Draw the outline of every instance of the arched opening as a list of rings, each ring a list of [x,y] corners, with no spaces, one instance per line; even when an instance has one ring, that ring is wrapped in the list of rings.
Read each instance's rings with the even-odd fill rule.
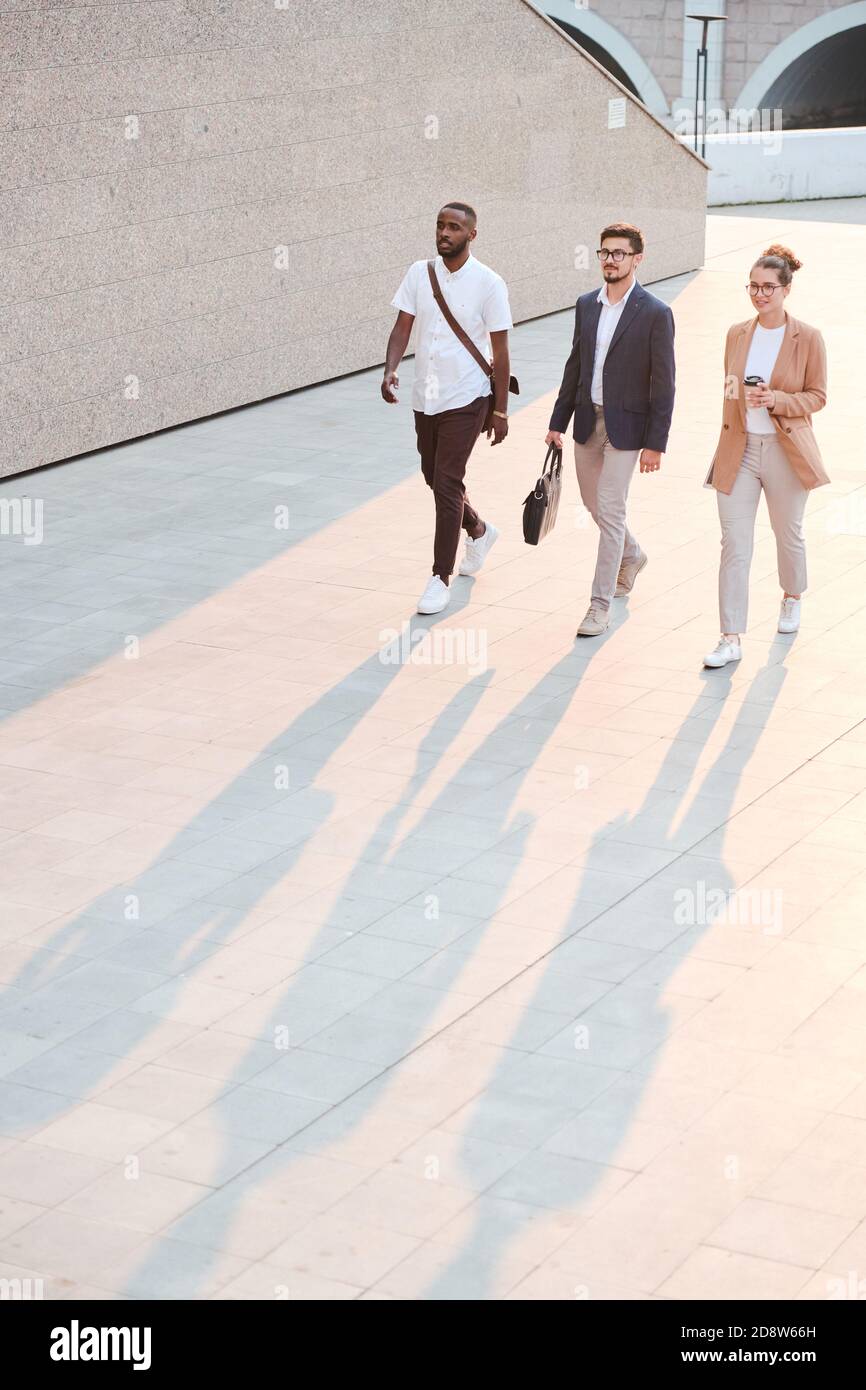
[[[759,110],[781,110],[783,129],[809,129],[866,125],[866,24],[834,34],[822,40],[793,60],[768,87],[762,99],[755,103]]]
[[[854,35],[866,26],[866,0],[857,0],[850,4],[827,10],[789,33],[755,68],[732,105],[732,109],[747,111],[781,105],[784,126],[794,129],[799,121],[808,121],[807,101],[811,103],[813,118],[822,103],[826,104],[828,76],[820,57],[826,41],[835,40],[845,50],[850,41],[853,51],[861,54],[859,60],[852,59],[851,69],[837,51],[837,70],[841,87],[837,89],[835,75],[831,89],[834,106],[857,105],[843,94],[849,88],[851,71],[856,82],[857,63],[862,74],[862,49],[852,47],[858,42]],[[815,85],[811,94],[805,89],[799,97],[794,87],[801,60],[805,60],[805,72],[815,69]],[[781,94],[776,85],[793,73],[787,96],[791,97],[790,109],[782,102],[770,100]],[[828,124],[849,124],[847,116],[840,121],[831,117]],[[824,122],[824,115],[818,117],[818,126]],[[861,124],[862,118],[850,123]],[[816,128],[814,123],[805,128]]]
[[[629,91],[639,100],[643,100],[641,95],[626,72],[607,50],[599,43],[581,32],[574,26],[558,17],[553,16],[557,25],[567,33]]]
[[[539,6],[551,21],[583,49],[655,116],[664,121],[669,117],[669,105],[662,89],[646,61],[630,41],[613,25],[603,18],[592,8],[577,7],[572,0],[539,0]]]

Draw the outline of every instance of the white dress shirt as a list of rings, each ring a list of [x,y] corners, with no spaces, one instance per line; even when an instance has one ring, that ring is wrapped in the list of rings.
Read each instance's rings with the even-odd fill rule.
[[[764,383],[768,384],[785,335],[786,324],[774,329],[768,329],[756,324],[748,354],[744,376],[759,376]],[[775,434],[775,427],[766,407],[754,409],[746,407],[746,428],[748,432],[763,434]]]
[[[594,404],[603,405],[603,368],[612,337],[619,322],[626,303],[637,281],[633,278],[628,290],[618,303],[613,304],[609,301],[607,281],[603,284],[597,298],[602,306],[598,324],[591,388],[591,398]]]
[[[435,301],[429,279],[426,259],[412,264],[391,303],[394,308],[414,315],[416,320],[415,373],[412,404],[414,410],[430,415],[464,406],[479,398],[490,394],[489,378],[450,328]],[[475,258],[471,253],[458,271],[450,272],[439,254],[435,259],[435,271],[443,297],[455,318],[482,354],[490,361],[489,333],[511,329],[513,325],[506,285],[501,276]]]

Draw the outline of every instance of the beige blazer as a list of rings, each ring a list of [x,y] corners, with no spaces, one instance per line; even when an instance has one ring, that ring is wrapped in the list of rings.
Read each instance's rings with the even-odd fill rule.
[[[791,466],[805,488],[810,490],[829,482],[811,424],[811,415],[826,405],[826,352],[821,332],[786,313],[785,332],[779,354],[768,384],[775,393],[775,406],[770,412],[778,439]],[[716,450],[704,484],[725,493],[731,492],[742,458],[746,442],[746,407],[742,379],[754,330],[758,320],[758,316],[733,326],[728,331],[725,350],[725,393],[722,424]]]

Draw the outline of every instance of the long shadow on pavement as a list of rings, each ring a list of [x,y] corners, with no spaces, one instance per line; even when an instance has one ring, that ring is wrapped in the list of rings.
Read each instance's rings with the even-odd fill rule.
[[[493,926],[485,921],[468,951],[458,949],[437,973],[435,988],[406,988],[399,979],[389,983],[369,976],[362,997],[328,999],[334,981],[325,981],[320,995],[310,967],[287,980],[263,1018],[259,1009],[252,1043],[271,1040],[282,1027],[306,1053],[317,1053],[319,1072],[313,1087],[318,1094],[295,1097],[277,1149],[244,1167],[245,1152],[241,1135],[230,1132],[231,1113],[223,1116],[223,1148],[216,1167],[227,1175],[237,1173],[216,1193],[184,1215],[156,1240],[124,1291],[138,1297],[163,1286],[191,1243],[198,1246],[202,1254],[182,1293],[191,1297],[207,1276],[207,1248],[213,1262],[243,1204],[259,1194],[288,1206],[286,1236],[303,1223],[292,1209],[301,1204],[311,1155],[326,1155],[375,1116],[399,1076],[400,1064],[456,1016],[452,1010],[444,1019],[440,1012],[466,964]],[[589,657],[576,657],[572,649],[525,694],[448,780],[412,828],[411,839],[423,843],[426,832],[435,836],[443,810],[453,810],[451,795],[469,766],[493,760],[499,735],[526,719],[544,697],[549,677],[568,676],[575,684],[608,639],[602,639]],[[555,732],[556,719],[534,725],[522,744],[523,765],[516,769],[503,762],[503,781],[489,790],[498,807],[490,819],[489,843],[532,829],[532,816],[510,824],[512,807],[539,754]],[[372,863],[386,869],[400,862],[400,847],[394,842],[410,806],[390,807],[371,829]],[[443,731],[453,738],[463,717],[482,696],[487,682],[478,678],[470,688],[471,706],[460,695],[444,710],[419,750],[438,748]],[[326,941],[342,918],[342,903],[353,900],[359,878],[366,883],[371,862],[363,850],[320,932]],[[275,1104],[279,1086],[294,1087],[292,1054],[273,1065],[274,1077],[261,1073],[252,1088]],[[218,1126],[235,1088],[247,1078],[243,1061],[214,1107]],[[346,1093],[347,1057],[368,1061],[368,1076],[359,1075]],[[345,1166],[350,1185],[360,1183],[367,1170]],[[457,1015],[471,1010],[476,1001],[458,993]],[[515,873],[520,865],[518,847],[511,850]],[[423,917],[423,896],[416,906],[419,922]],[[269,1236],[259,1258],[275,1245]],[[417,777],[413,779],[413,800],[420,789]],[[311,1211],[303,1215],[304,1223],[319,1213]],[[437,893],[436,880],[424,892]]]
[[[459,1120],[458,1166],[452,1180],[479,1192],[468,1234],[450,1255],[442,1250],[438,1271],[421,1297],[437,1299],[501,1297],[532,1267],[508,1269],[509,1250],[555,1213],[588,1218],[641,1170],[628,1154],[617,1164],[658,1058],[671,1034],[670,1014],[664,1003],[665,984],[686,955],[664,949],[683,936],[690,946],[715,921],[712,911],[701,921],[701,904],[711,892],[727,896],[739,887],[719,854],[716,868],[700,857],[689,863],[689,852],[729,819],[738,782],[757,746],[787,676],[774,647],[769,663],[753,678],[718,756],[690,791],[700,755],[726,704],[722,697],[704,714],[701,695],[681,726],[690,739],[675,737],[638,811],[599,833],[580,870],[580,881],[563,923],[560,941],[527,972],[528,980],[504,987],[505,996],[519,988],[524,1009],[538,1019],[548,1012],[550,1037],[532,1052],[517,1032],[480,1095]],[[630,888],[627,883],[587,920],[584,910],[598,872],[611,874],[611,848],[617,846],[627,867],[630,844],[672,851],[669,863]],[[591,1290],[597,1280],[580,1272],[579,1260],[573,1257],[554,1297],[573,1298],[577,1289]],[[490,1181],[490,1147],[522,1144],[526,1151]],[[692,924],[675,912],[675,892],[690,894],[696,910]],[[551,1235],[549,1254],[587,1226],[586,1220],[573,1231],[567,1226]],[[573,1018],[563,1019],[570,995],[577,1005]],[[711,676],[706,690],[719,694],[719,675]],[[628,982],[638,971],[639,988],[629,997]],[[737,775],[726,770],[733,753],[739,766]],[[652,975],[639,975],[641,965],[652,964]],[[704,890],[694,876],[699,864]],[[680,790],[668,791],[672,775]]]

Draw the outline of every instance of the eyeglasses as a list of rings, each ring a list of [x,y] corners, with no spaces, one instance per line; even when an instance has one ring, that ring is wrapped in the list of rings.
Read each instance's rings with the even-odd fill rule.
[[[751,281],[745,286],[752,297],[756,297],[759,294],[771,295],[778,289],[784,288],[779,284],[771,284],[759,285]]]
[[[619,265],[626,256],[632,256],[636,254],[633,250],[626,252],[618,248],[612,251],[604,248],[597,250],[596,254],[599,260],[603,262],[610,258]]]

